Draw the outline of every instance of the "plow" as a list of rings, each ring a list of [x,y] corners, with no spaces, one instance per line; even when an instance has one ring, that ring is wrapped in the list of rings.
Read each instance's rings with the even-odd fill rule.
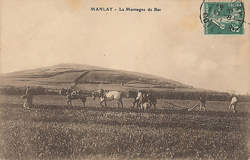
[[[191,107],[178,105],[167,101],[168,102],[165,102],[168,106],[164,108],[167,108],[180,110],[192,111],[194,109],[199,106],[199,103],[196,104]]]

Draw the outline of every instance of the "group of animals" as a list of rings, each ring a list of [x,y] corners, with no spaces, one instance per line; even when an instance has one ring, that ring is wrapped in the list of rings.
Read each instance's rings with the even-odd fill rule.
[[[102,107],[107,106],[107,101],[115,101],[117,102],[117,106],[120,107],[120,105],[123,109],[123,101],[122,99],[126,97],[129,98],[133,98],[132,108],[137,108],[143,110],[149,110],[153,105],[155,110],[156,108],[157,100],[156,96],[151,93],[153,92],[142,90],[134,91],[130,91],[126,96],[124,92],[118,91],[112,91],[100,89],[95,91],[91,92],[91,96],[94,100],[98,98],[100,100],[100,104]],[[63,95],[67,97],[67,104],[72,106],[72,100],[76,99],[80,99],[85,107],[85,104],[87,99],[85,94],[80,91],[75,90],[71,89],[63,89],[61,90],[60,91],[60,95]],[[231,100],[229,107],[229,110],[234,112],[234,113],[238,111],[236,110],[239,99],[236,95],[232,95]],[[205,102],[206,104],[206,99],[203,95],[199,98],[200,103],[188,109],[189,112],[198,106],[200,106],[200,110],[202,110],[206,111]]]
[[[91,94],[92,99],[94,100],[98,98],[100,100],[100,104],[102,107],[107,106],[107,101],[116,101],[118,107],[120,107],[120,105],[123,109],[123,101],[122,99],[126,97],[135,99],[134,100],[132,105],[133,109],[135,107],[143,110],[147,110],[151,108],[151,106],[155,106],[153,107],[156,108],[157,100],[155,96],[149,91],[140,90],[136,92],[129,92],[128,95],[125,95],[125,93],[120,91],[112,91],[100,89],[95,91],[94,90]],[[87,99],[85,94],[78,90],[79,91],[68,88],[70,89],[64,89],[64,88],[58,92],[60,93],[58,94],[66,96],[68,105],[72,105],[72,100],[79,99],[81,100],[85,108],[85,104]]]
[[[150,91],[143,90],[133,91],[129,91],[127,95],[123,92],[119,91],[111,91],[107,90],[99,89],[100,90],[92,91],[90,95],[93,99],[93,100],[98,99],[100,100],[100,104],[102,107],[107,106],[107,101],[116,101],[118,106],[123,108],[123,98],[127,97],[128,98],[132,98],[134,99],[132,105],[133,108],[137,108],[143,110],[149,110],[153,105],[155,110],[156,109],[157,99],[155,95]],[[67,102],[68,105],[72,106],[72,100],[80,99],[85,107],[85,105],[87,98],[86,94],[79,90],[75,90],[71,88],[65,89],[64,88],[59,91],[60,96],[61,95],[66,96]],[[32,99],[33,99],[33,95],[31,91],[30,87],[27,87],[25,94],[22,98],[25,99],[24,104],[23,103],[24,108],[29,108],[33,106]],[[229,106],[229,110],[235,113],[237,112],[237,105],[239,101],[239,97],[233,94],[231,97],[231,101]],[[199,106],[200,106],[200,110],[202,110],[206,111],[206,99],[208,99],[204,96],[200,96],[199,103],[192,107],[187,110],[190,111]]]

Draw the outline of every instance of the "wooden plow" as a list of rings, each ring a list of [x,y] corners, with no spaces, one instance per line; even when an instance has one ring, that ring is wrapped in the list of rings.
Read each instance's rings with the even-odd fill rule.
[[[198,103],[191,107],[185,106],[181,106],[170,102],[166,102],[166,104],[169,106],[164,108],[176,109],[177,108],[179,110],[184,110],[191,111],[200,105],[198,104],[200,103]]]
[[[195,105],[188,109],[188,111],[191,111],[195,108],[199,106],[199,103]]]
[[[177,108],[179,110],[187,110],[189,109],[185,106],[176,105],[176,104],[170,102],[166,102],[166,103],[168,106],[168,108],[175,109]]]

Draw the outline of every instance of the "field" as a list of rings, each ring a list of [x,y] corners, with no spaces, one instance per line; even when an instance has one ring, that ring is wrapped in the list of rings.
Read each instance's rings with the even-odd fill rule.
[[[102,108],[98,105],[98,101],[94,101],[90,98],[87,99],[86,108],[82,107],[80,101],[73,101],[74,107],[66,106],[64,97],[60,96],[35,96],[34,100],[35,106],[29,110],[22,109],[22,104],[23,100],[17,96],[8,96],[0,95],[0,159],[89,159],[196,159],[241,160],[248,159],[249,151],[248,152],[249,110],[250,102],[243,102],[239,104],[239,112],[235,114],[229,113],[227,109],[229,102],[217,101],[209,101],[207,104],[208,113],[196,111],[189,112],[185,109],[192,106],[198,101],[188,101],[160,99],[157,105],[157,109],[144,112],[129,108],[133,99],[124,99],[125,108],[117,108],[115,103],[109,102],[107,108]],[[170,102],[183,107],[177,108],[167,104]]]

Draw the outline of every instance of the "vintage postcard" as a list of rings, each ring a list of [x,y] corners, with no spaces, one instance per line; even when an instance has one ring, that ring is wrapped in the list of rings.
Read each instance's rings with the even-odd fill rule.
[[[121,160],[167,160],[171,159],[184,160],[245,160],[250,159],[250,25],[250,0],[244,0],[57,0],[0,0],[0,7],[0,159],[7,160]]]

